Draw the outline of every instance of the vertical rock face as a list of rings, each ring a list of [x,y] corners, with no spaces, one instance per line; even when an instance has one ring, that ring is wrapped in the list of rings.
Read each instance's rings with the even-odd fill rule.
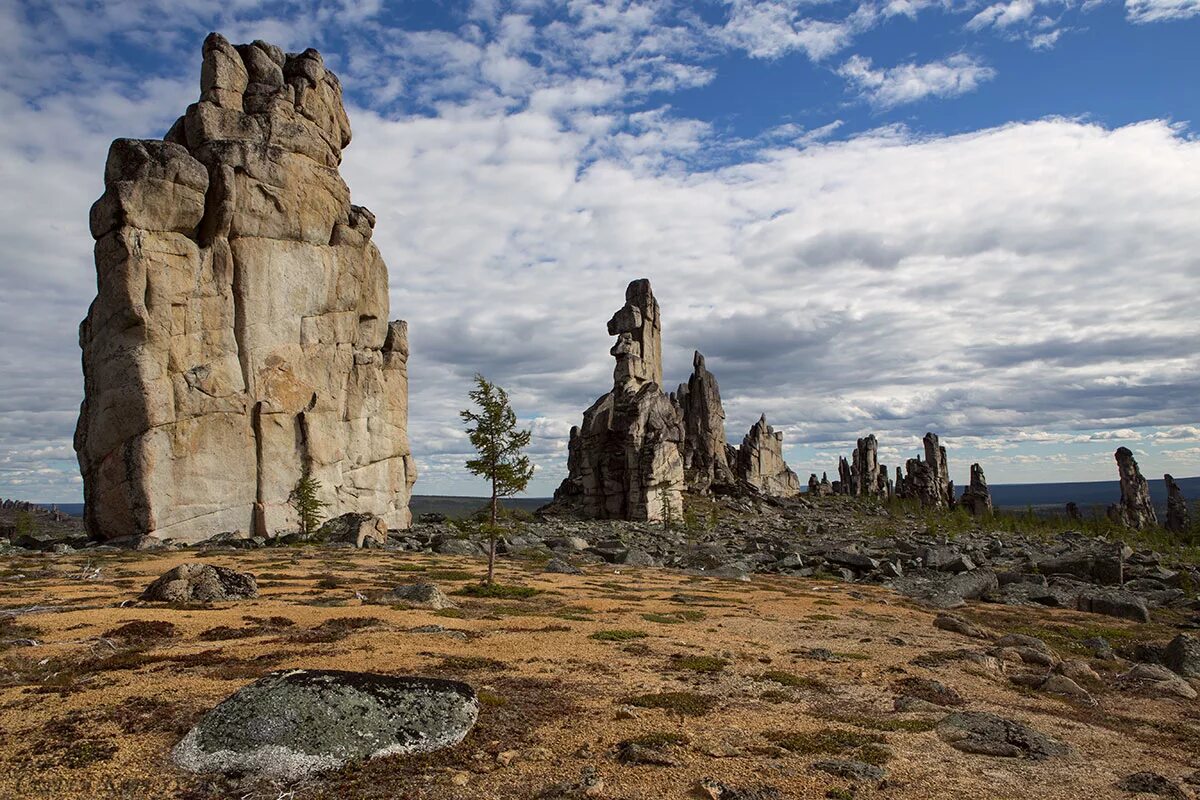
[[[204,41],[200,99],[176,122],[164,141],[115,140],[105,168],[105,192],[91,210],[99,293],[80,329],[86,391],[74,442],[83,474],[87,524],[97,539],[137,535],[193,540],[236,528],[266,535],[296,527],[288,496],[305,469],[320,481],[330,516],[353,511],[377,514],[392,528],[409,525],[408,497],[416,475],[407,438],[407,335],[405,322],[388,322],[387,268],[371,240],[374,216],[353,204],[337,168],[351,135],[338,81],[315,50],[289,55],[263,41],[235,47],[214,33]]]
[[[838,471],[839,479],[833,485],[836,493],[841,494],[851,494],[853,482],[853,475],[850,463],[843,457],[839,457]]]
[[[616,358],[613,390],[599,398],[584,414],[582,427],[572,429],[568,450],[568,476],[556,491],[551,510],[572,507],[590,518],[660,520],[665,512],[680,520],[682,513],[682,494],[685,485],[682,449],[685,436],[683,418],[678,406],[662,392],[661,325],[658,305],[647,280],[632,281],[626,292],[626,303],[608,322],[608,332],[618,338],[610,353]]]
[[[967,511],[974,516],[983,516],[991,514],[993,510],[993,506],[989,490],[983,470],[979,464],[975,463],[970,466],[970,482],[968,487],[964,492],[960,502]]]
[[[919,500],[922,506],[936,508],[952,508],[955,502],[953,484],[949,479],[946,449],[940,445],[936,434],[927,432],[923,440],[924,452],[924,460],[916,458],[906,460],[905,474],[901,475],[898,467],[895,491],[898,497]]]
[[[1157,516],[1148,489],[1148,483],[1142,475],[1132,452],[1127,447],[1120,447],[1115,452],[1114,456],[1118,466],[1120,489],[1120,503],[1109,506],[1107,514],[1113,521],[1130,528],[1139,529],[1157,524]]]
[[[857,496],[875,496],[879,494],[879,467],[877,453],[878,447],[876,437],[872,434],[857,440],[855,449],[852,455],[851,472],[851,494]]]
[[[870,497],[887,497],[891,494],[889,476],[886,466],[878,463],[878,444],[875,436],[871,434],[858,440],[850,462],[843,458],[839,459],[839,470],[842,486],[847,487],[844,492],[853,496]]]
[[[707,493],[713,485],[725,485],[733,483],[734,477],[727,458],[727,445],[724,426],[725,416],[715,375],[706,369],[703,355],[696,350],[693,359],[693,372],[686,384],[680,384],[674,397],[682,413],[685,429],[682,456],[688,491]]]
[[[1178,484],[1170,474],[1164,474],[1164,480],[1167,491],[1167,514],[1165,526],[1167,530],[1176,533],[1182,533],[1190,527],[1190,512],[1186,501]]]
[[[737,477],[764,494],[777,497],[793,497],[800,493],[800,479],[788,466],[782,456],[782,432],[777,432],[767,423],[765,413],[750,429],[737,452]]]

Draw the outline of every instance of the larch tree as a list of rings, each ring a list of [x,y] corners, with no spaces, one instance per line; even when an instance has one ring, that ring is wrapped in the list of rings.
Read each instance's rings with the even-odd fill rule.
[[[491,488],[487,585],[493,584],[499,505],[499,499],[517,494],[526,488],[534,472],[534,466],[522,452],[531,441],[531,430],[517,430],[517,419],[504,389],[490,382],[480,374],[475,375],[475,389],[468,393],[475,408],[461,411],[460,416],[467,425],[466,431],[478,457],[466,461],[466,467],[470,472],[489,481]]]

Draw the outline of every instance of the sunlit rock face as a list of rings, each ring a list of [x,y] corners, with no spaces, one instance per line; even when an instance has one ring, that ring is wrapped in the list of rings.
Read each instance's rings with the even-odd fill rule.
[[[200,96],[161,141],[120,139],[112,142],[105,170],[105,192],[91,210],[99,293],[80,329],[86,392],[74,441],[83,475],[87,525],[94,538],[145,536],[195,541],[221,531],[244,530],[267,536],[297,527],[288,497],[305,469],[320,482],[329,517],[349,512],[374,513],[394,528],[409,525],[408,501],[416,475],[407,435],[407,333],[404,321],[388,322],[388,270],[371,239],[375,218],[367,209],[353,205],[338,168],[351,134],[338,80],[314,49],[291,55],[263,41],[234,47],[216,33],[204,40]]]

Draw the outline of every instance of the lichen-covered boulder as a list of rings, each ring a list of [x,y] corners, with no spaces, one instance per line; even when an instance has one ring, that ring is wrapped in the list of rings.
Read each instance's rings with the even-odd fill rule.
[[[986,712],[958,712],[945,717],[937,724],[937,734],[942,741],[963,752],[988,756],[1040,760],[1065,755],[1070,751],[1068,746],[1021,723]]]
[[[456,607],[455,603],[435,584],[426,582],[412,584],[400,585],[392,589],[386,596],[388,600],[413,606],[439,610]]]
[[[436,679],[329,670],[296,670],[272,673],[232,694],[204,716],[173,749],[175,763],[192,772],[252,773],[272,779],[296,780],[316,772],[337,768],[349,762],[391,755],[431,752],[463,741],[478,717],[479,705],[474,689],[465,683]]]
[[[170,602],[209,602],[259,597],[255,577],[249,573],[240,573],[227,567],[198,563],[185,563],[172,569],[149,585],[141,596],[142,600]]]

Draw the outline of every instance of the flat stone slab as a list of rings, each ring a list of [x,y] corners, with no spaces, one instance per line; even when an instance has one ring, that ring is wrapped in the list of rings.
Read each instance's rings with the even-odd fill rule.
[[[182,768],[195,772],[254,773],[271,779],[296,780],[316,772],[337,768],[349,762],[397,754],[425,753],[461,743],[478,718],[479,704],[473,687],[457,681],[330,670],[293,670],[272,673],[237,691],[210,711],[174,748],[173,757]]]

